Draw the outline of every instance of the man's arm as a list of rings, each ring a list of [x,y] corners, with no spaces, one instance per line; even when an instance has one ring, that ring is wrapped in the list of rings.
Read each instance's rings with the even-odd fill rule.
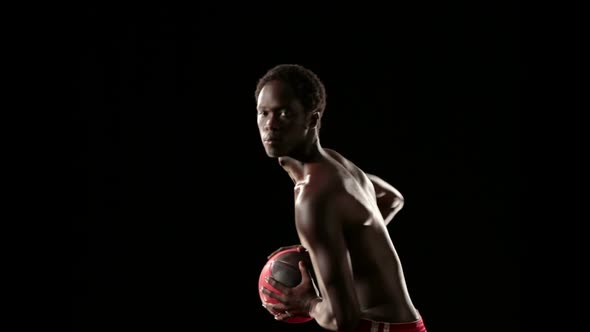
[[[384,220],[386,226],[393,218],[402,208],[404,204],[404,199],[400,192],[391,185],[382,179],[374,175],[370,174],[366,174],[369,179],[372,183],[374,187],[378,205]]]
[[[297,229],[309,252],[322,298],[312,300],[310,307],[309,315],[314,318],[319,325],[328,330],[347,330],[357,325],[360,316],[360,308],[354,285],[352,269],[349,259],[348,252],[342,228],[342,224],[339,206],[343,202],[326,200],[326,196],[318,193],[313,193],[305,197],[297,207]]]

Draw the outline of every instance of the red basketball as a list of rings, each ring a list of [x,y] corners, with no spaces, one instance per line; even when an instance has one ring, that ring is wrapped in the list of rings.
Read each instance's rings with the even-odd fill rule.
[[[277,252],[270,257],[264,266],[261,272],[258,283],[259,287],[259,294],[262,302],[277,303],[278,301],[269,297],[261,292],[261,287],[264,287],[274,292],[281,293],[265,281],[265,277],[271,276],[276,280],[289,287],[297,286],[301,281],[301,274],[298,265],[298,261],[307,259],[306,258],[305,254],[301,253],[295,248],[289,248]],[[283,321],[290,323],[303,323],[312,320],[312,318],[308,316],[293,316]]]

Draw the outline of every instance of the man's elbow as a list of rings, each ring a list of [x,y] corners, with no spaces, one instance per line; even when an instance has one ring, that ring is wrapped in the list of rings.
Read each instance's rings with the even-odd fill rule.
[[[387,226],[402,208],[404,205],[404,200],[402,196],[392,195],[386,206],[380,209],[382,213],[384,222]]]
[[[395,212],[399,211],[403,207],[405,202],[403,197],[400,195],[395,195],[392,200],[391,207]]]

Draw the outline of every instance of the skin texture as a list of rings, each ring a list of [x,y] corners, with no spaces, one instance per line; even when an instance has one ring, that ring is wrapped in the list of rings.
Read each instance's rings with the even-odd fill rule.
[[[403,197],[395,188],[375,175],[367,174],[336,151],[324,148],[320,145],[318,129],[322,114],[304,108],[289,84],[283,81],[274,80],[265,84],[257,98],[257,121],[261,139],[267,156],[276,159],[294,182],[295,223],[300,242],[300,250],[307,252],[314,269],[316,285],[304,265],[299,265],[303,278],[300,284],[290,289],[270,278],[268,282],[284,294],[278,295],[266,289],[261,290],[267,295],[278,300],[278,304],[262,303],[271,312],[278,312],[275,319],[283,320],[294,315],[311,315],[322,328],[333,331],[346,331],[354,329],[361,318],[396,323],[416,321],[419,317],[409,295],[400,261],[386,227],[403,206]]]

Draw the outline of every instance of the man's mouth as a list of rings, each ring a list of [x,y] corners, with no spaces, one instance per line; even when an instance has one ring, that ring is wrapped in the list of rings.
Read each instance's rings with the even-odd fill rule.
[[[275,143],[281,141],[281,138],[279,137],[266,137],[263,141],[266,143]]]

